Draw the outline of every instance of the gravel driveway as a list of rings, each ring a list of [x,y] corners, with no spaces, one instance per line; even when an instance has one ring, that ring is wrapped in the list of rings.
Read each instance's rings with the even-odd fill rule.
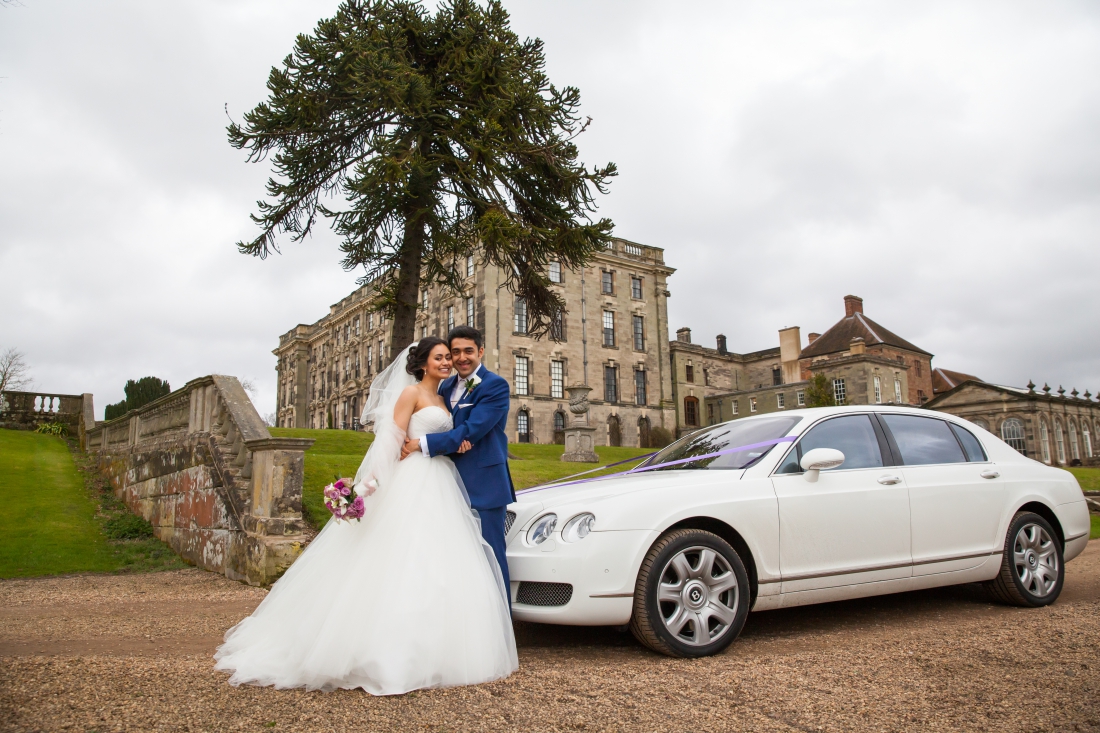
[[[974,585],[750,615],[743,637],[721,656],[691,661],[658,657],[616,630],[551,627],[517,623],[521,668],[512,678],[489,685],[378,698],[356,691],[321,693],[228,687],[225,675],[213,671],[211,656],[223,631],[251,611],[265,593],[203,571],[187,570],[137,576],[94,576],[0,581],[0,730],[219,730],[726,730],[1100,730],[1100,541],[1092,542],[1082,557],[1068,565],[1063,597],[1051,608],[1028,610],[992,605]]]

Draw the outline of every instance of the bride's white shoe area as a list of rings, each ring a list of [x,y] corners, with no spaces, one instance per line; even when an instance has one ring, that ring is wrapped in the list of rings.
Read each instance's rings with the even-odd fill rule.
[[[500,572],[465,497],[457,473],[449,459],[414,454],[399,464],[390,478],[367,501],[367,512],[361,522],[339,523],[331,520],[250,617],[231,629],[216,655],[218,669],[233,672],[230,683],[313,689],[360,688],[377,695],[405,693],[411,690],[481,683],[506,677],[518,667],[514,636]],[[412,438],[451,429],[451,416],[446,410],[433,406],[413,414],[408,433]]]

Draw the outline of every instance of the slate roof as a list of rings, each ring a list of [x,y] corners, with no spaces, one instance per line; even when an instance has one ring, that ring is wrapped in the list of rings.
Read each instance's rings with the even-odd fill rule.
[[[801,352],[801,358],[819,356],[846,351],[850,348],[851,340],[856,337],[863,337],[866,346],[883,345],[891,346],[931,356],[933,355],[902,338],[859,312],[840,320]]]
[[[968,380],[983,382],[981,378],[976,376],[954,371],[939,368],[935,368],[932,373],[933,393],[936,394],[949,390]]]

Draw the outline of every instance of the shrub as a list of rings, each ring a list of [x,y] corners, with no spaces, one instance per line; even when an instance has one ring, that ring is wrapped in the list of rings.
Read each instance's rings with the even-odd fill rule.
[[[672,433],[666,428],[658,426],[650,429],[649,442],[649,447],[654,448],[663,448],[672,443],[674,439]]]
[[[153,536],[153,526],[143,518],[127,512],[108,519],[104,524],[105,533],[111,539],[120,540],[148,538]]]
[[[48,422],[38,424],[35,430],[37,433],[60,436],[67,435],[68,429],[65,424],[58,422]]]
[[[806,392],[806,407],[814,407],[833,406],[836,404],[832,386],[824,374],[816,374],[812,378]]]

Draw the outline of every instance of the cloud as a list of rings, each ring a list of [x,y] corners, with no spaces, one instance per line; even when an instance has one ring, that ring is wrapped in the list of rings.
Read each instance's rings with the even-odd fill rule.
[[[1094,279],[1100,265],[1100,74],[1100,11],[1091,3],[923,3],[912,7],[868,2],[738,3],[601,2],[507,2],[517,33],[545,39],[551,80],[581,88],[583,112],[595,120],[579,144],[588,165],[614,160],[622,172],[600,205],[623,237],[663,247],[672,266],[670,326],[690,325],[699,343],[723,331],[734,350],[751,351],[777,344],[776,330],[792,324],[820,332],[840,317],[843,294],[862,294],[868,314],[936,355],[936,364],[1009,384],[1036,380],[1100,390]],[[95,394],[98,407],[121,398],[124,380],[155,373],[177,386],[208,372],[230,373],[256,381],[261,413],[274,408],[274,349],[278,336],[299,322],[312,322],[354,287],[354,275],[341,271],[335,238],[326,231],[265,261],[238,255],[232,243],[253,234],[251,214],[269,170],[249,164],[225,142],[226,108],[237,119],[264,97],[267,73],[337,2],[58,2],[25,1],[0,13],[0,270],[0,343],[25,350],[41,387]]]

